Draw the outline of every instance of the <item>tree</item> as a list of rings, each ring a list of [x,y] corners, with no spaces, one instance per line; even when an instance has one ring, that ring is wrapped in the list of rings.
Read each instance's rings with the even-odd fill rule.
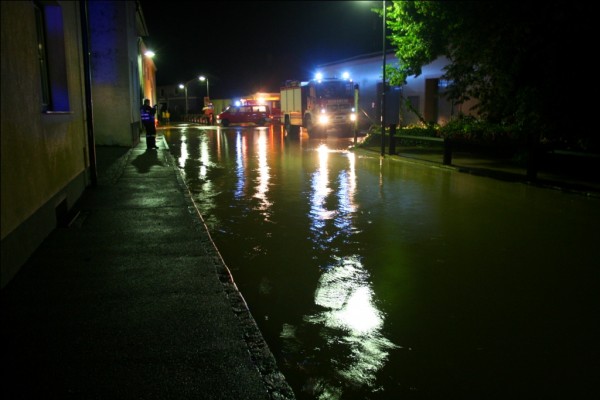
[[[545,3],[492,1],[392,1],[387,10],[387,24],[391,31],[390,40],[400,63],[391,73],[390,83],[403,84],[408,76],[421,74],[421,67],[443,55],[449,59],[444,78],[451,82],[446,95],[458,104],[472,98],[477,99],[479,116],[490,122],[514,125],[524,132],[551,140],[579,141],[580,145],[598,143],[597,136],[592,136],[586,118],[592,117],[591,103],[584,103],[590,82],[583,79],[571,81],[581,65],[585,68],[592,46],[582,48],[582,44],[593,44],[591,3],[583,2],[550,1]]]

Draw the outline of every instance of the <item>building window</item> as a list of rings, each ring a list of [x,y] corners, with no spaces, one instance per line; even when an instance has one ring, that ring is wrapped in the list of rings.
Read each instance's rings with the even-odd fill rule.
[[[41,112],[66,112],[70,110],[66,64],[64,29],[64,24],[61,7],[54,2],[34,2],[37,34],[37,45],[42,96]]]

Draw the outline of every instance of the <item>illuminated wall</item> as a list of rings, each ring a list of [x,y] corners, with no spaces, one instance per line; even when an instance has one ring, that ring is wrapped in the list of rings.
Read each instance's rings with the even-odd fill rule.
[[[90,1],[89,6],[89,20],[92,79],[92,96],[94,111],[94,124],[95,144],[100,145],[131,146],[139,141],[140,116],[139,111],[143,94],[140,87],[137,33],[135,28],[136,10],[135,1]]]
[[[359,84],[359,106],[366,114],[360,114],[362,124],[367,126],[371,123],[380,124],[380,98],[378,94],[378,85],[381,87],[383,58],[381,54],[371,55],[356,57],[348,60],[344,60],[319,66],[318,70],[328,77],[336,75],[340,77],[342,72],[347,71],[355,82]],[[403,96],[411,101],[414,107],[429,120],[442,124],[448,121],[451,116],[461,112],[467,113],[472,104],[464,104],[459,108],[438,95],[445,90],[441,87],[435,92],[426,89],[431,87],[431,83],[439,80],[443,73],[443,67],[448,63],[445,58],[441,57],[427,65],[423,66],[421,75],[417,77],[408,77],[407,84],[402,87]],[[413,113],[402,110],[401,114],[404,125],[416,124],[420,119]],[[398,61],[393,53],[389,53],[386,57],[386,65],[397,65]]]

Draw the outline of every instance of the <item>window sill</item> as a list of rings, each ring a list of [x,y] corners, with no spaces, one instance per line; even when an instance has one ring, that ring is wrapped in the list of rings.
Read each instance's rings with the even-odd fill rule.
[[[72,111],[45,111],[41,113],[43,114],[50,115],[65,115],[74,114],[74,112]]]

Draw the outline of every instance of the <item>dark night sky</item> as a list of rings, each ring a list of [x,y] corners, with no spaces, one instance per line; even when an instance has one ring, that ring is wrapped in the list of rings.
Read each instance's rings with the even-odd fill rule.
[[[142,9],[149,32],[145,42],[156,54],[154,61],[157,67],[157,82],[158,86],[181,83],[203,74],[210,78],[210,94],[212,98],[231,98],[259,91],[277,92],[282,82],[288,79],[305,80],[311,78],[317,65],[374,52],[380,52],[382,47],[382,19],[370,9],[381,7],[381,1],[251,1],[189,2],[181,1],[159,2],[141,0]]]

